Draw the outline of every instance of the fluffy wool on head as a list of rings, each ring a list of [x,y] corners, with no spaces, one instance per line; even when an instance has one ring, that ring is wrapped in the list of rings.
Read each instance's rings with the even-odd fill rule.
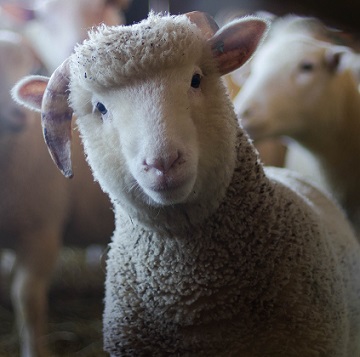
[[[185,16],[173,16],[150,13],[147,19],[130,26],[114,26],[110,27],[105,25],[100,26],[89,33],[89,39],[75,48],[75,52],[72,57],[72,75],[88,89],[92,84],[97,87],[101,86],[108,89],[120,85],[127,84],[132,80],[143,76],[144,72],[148,73],[157,70],[184,64],[190,58],[195,58],[199,56],[199,49],[202,39],[199,29]],[[96,81],[91,80],[96,77]]]

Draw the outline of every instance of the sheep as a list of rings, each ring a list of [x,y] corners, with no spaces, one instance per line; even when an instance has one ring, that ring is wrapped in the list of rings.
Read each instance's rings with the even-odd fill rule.
[[[53,160],[66,178],[74,175],[71,162],[71,119],[74,112],[87,159],[94,177],[110,198],[115,211],[115,227],[107,259],[103,325],[104,349],[113,356],[360,356],[360,249],[351,227],[340,208],[325,194],[296,174],[281,168],[264,168],[250,139],[238,124],[236,114],[220,77],[248,61],[267,29],[267,23],[255,17],[238,19],[220,29],[209,15],[199,12],[176,15],[150,13],[146,19],[130,26],[98,27],[50,77],[32,76],[24,78],[12,89],[13,97],[18,103],[42,112],[43,133]]]
[[[242,89],[234,101],[236,111],[244,127],[253,139],[258,141],[265,138],[289,137],[301,146],[314,162],[311,166],[316,168],[319,173],[313,176],[330,192],[345,210],[357,233],[360,238],[360,190],[358,186],[360,174],[356,164],[360,153],[360,146],[357,134],[360,134],[360,95],[358,89],[357,68],[360,63],[360,56],[352,51],[349,47],[336,45],[330,42],[317,40],[313,34],[302,27],[299,19],[296,31],[288,31],[294,19],[286,18],[275,22],[274,28],[267,40],[254,57],[251,66],[251,72]],[[290,163],[291,167],[301,170],[298,165]]]
[[[75,44],[85,38],[88,29],[103,22],[109,25],[122,24],[126,22],[124,11],[130,4],[132,0],[57,0],[36,0],[33,5],[34,9],[34,18],[23,26],[22,32],[29,42],[37,55],[42,61],[51,74],[72,51]]]
[[[39,68],[30,49],[25,45],[21,36],[12,32],[0,31],[0,185],[1,204],[0,209],[0,248],[15,250],[16,260],[11,289],[12,300],[19,330],[22,356],[45,356],[44,335],[46,326],[47,306],[47,291],[63,240],[69,245],[84,246],[93,243],[105,245],[109,242],[114,226],[110,201],[93,180],[91,173],[85,161],[79,138],[75,134],[74,151],[74,160],[79,176],[74,182],[70,182],[62,177],[53,165],[42,137],[40,116],[34,114],[21,108],[12,101],[10,93],[11,87],[22,77]]]

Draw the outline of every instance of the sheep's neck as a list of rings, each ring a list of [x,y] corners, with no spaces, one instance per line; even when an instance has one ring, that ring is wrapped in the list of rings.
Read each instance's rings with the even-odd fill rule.
[[[308,137],[298,139],[299,143],[312,152],[318,161],[321,170],[328,184],[329,188],[336,198],[346,211],[349,217],[360,232],[360,192],[358,188],[359,182],[358,162],[360,155],[360,97],[358,92],[349,92],[344,95],[345,100],[342,108],[338,111],[328,112],[326,117],[324,123],[331,123],[331,126],[314,128],[313,135]],[[317,123],[317,118],[313,118],[313,122]],[[342,113],[341,118],[339,113]]]

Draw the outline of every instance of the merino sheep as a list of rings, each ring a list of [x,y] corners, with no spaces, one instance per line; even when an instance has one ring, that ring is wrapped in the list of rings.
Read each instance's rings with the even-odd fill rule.
[[[234,70],[248,60],[267,28],[266,22],[253,17],[237,20],[218,30],[212,19],[204,14],[196,12],[176,16],[151,14],[137,25],[97,28],[54,73],[50,79],[37,76],[24,78],[13,89],[14,99],[36,110],[41,110],[44,135],[52,156],[60,170],[69,178],[73,175],[70,156],[70,129],[73,110],[93,175],[110,197],[114,206],[116,223],[108,258],[104,320],[104,345],[110,356],[360,356],[360,247],[341,210],[325,195],[295,174],[283,169],[264,169],[251,142],[237,123],[237,118],[220,76]]]
[[[40,116],[22,109],[12,101],[10,93],[11,87],[21,78],[37,68],[37,64],[33,59],[31,51],[25,46],[21,37],[15,33],[0,31],[0,194],[1,198],[0,213],[0,249],[9,248],[15,250],[17,260],[12,283],[12,298],[20,335],[22,356],[44,356],[44,334],[47,306],[47,290],[63,240],[70,245],[84,246],[92,243],[105,244],[109,242],[114,225],[110,202],[94,181],[84,157],[79,138],[75,136],[73,152],[78,175],[74,182],[69,182],[57,171],[49,157],[47,148],[42,138]]]
[[[288,31],[293,19],[289,18],[276,23],[267,40],[254,56],[251,65],[251,73],[234,102],[235,108],[244,127],[253,139],[258,141],[265,138],[286,136],[293,139],[312,154],[327,188],[341,204],[360,237],[360,191],[359,187],[360,173],[358,165],[360,154],[360,96],[358,88],[358,68],[360,64],[360,57],[347,47],[335,45],[329,42],[315,40],[311,31],[301,27],[301,19],[297,20],[298,24],[296,31]]]

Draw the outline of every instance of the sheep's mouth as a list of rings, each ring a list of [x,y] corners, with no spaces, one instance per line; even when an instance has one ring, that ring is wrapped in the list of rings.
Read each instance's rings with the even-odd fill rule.
[[[195,179],[191,178],[174,180],[169,179],[169,180],[164,179],[157,182],[147,188],[143,188],[146,194],[157,204],[166,205],[170,205],[183,202],[186,200],[190,193],[194,184]]]
[[[186,184],[186,181],[182,180],[177,181],[169,180],[165,179],[158,183],[152,186],[150,189],[155,192],[160,193],[165,193],[170,192],[176,190],[180,188]]]

